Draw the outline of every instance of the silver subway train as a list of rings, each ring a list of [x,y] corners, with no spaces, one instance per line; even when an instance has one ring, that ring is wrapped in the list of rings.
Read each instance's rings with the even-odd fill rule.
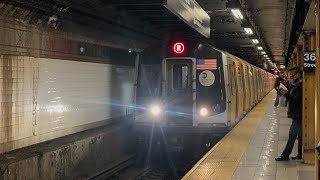
[[[230,54],[217,49],[207,44],[197,44],[187,49],[183,43],[176,43],[169,47],[173,48],[168,57],[163,58],[161,68],[151,70],[147,73],[142,74],[140,78],[145,79],[151,77],[152,72],[155,78],[148,83],[158,83],[157,92],[140,102],[141,108],[136,114],[136,119],[135,123],[138,130],[143,131],[151,127],[159,126],[163,129],[170,130],[174,132],[197,132],[201,133],[208,132],[224,132],[228,131],[254,107],[273,87],[275,77],[274,75],[248,63],[241,59]],[[162,80],[157,82],[155,79]],[[141,89],[149,89],[145,87]]]

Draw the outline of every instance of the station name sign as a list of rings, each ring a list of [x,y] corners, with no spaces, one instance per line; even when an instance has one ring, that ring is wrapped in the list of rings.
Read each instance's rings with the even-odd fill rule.
[[[210,37],[210,17],[201,7],[196,1],[197,0],[164,0],[164,6],[177,16],[187,24],[196,30],[203,35],[208,38]]]
[[[316,64],[316,52],[312,51],[308,52],[304,52],[304,63],[303,70],[306,72],[311,72],[315,70]]]

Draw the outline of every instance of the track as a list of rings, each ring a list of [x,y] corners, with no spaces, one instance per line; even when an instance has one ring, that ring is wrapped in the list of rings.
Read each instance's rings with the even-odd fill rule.
[[[208,140],[201,136],[195,137],[188,136],[188,142],[184,144],[180,142],[177,145],[167,141],[169,136],[165,137],[159,135],[158,137],[153,136],[153,142],[149,139],[145,139],[141,142],[138,138],[134,152],[137,153],[122,158],[118,161],[109,165],[99,172],[87,179],[94,180],[164,180],[168,179],[173,180],[179,179],[184,176],[205,153],[217,142],[222,138],[220,137],[215,137],[209,140],[211,145],[207,146]],[[175,147],[177,146],[184,146],[180,149]]]
[[[164,180],[168,178],[166,178],[168,175],[168,170],[164,169],[154,169],[148,168],[140,174],[134,178],[132,179],[137,180]]]
[[[101,171],[92,176],[87,179],[89,180],[105,180],[122,170],[131,166],[134,164],[136,155],[130,155],[128,156],[123,158],[117,162],[107,167]]]

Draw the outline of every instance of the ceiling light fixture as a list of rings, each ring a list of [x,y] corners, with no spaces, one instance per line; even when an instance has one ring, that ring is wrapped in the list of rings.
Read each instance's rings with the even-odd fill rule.
[[[256,39],[252,39],[252,41],[254,44],[258,44],[260,42]]]
[[[259,50],[263,50],[263,47],[259,46],[256,48]]]
[[[264,51],[261,52],[262,56],[263,55],[267,53]]]
[[[238,19],[243,19],[243,16],[240,10],[238,9],[231,9],[231,11],[237,20]]]
[[[253,32],[251,28],[244,28],[244,29],[246,33],[247,34],[253,34]]]
[[[268,55],[265,54],[264,57],[267,58],[268,58]]]

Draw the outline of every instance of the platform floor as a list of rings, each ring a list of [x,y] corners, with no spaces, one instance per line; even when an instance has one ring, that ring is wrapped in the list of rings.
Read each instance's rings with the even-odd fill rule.
[[[280,155],[286,144],[291,120],[286,117],[286,107],[279,107],[275,108],[273,104],[275,97],[275,92],[271,92],[229,133],[213,148],[186,174],[183,180],[193,180],[197,179],[202,180],[211,179],[228,180],[226,179],[247,180],[255,179],[260,180],[294,180],[298,179],[304,180],[315,179],[315,169],[313,165],[304,164],[300,161],[276,162],[274,158]],[[292,154],[295,157],[297,150],[297,141]]]

